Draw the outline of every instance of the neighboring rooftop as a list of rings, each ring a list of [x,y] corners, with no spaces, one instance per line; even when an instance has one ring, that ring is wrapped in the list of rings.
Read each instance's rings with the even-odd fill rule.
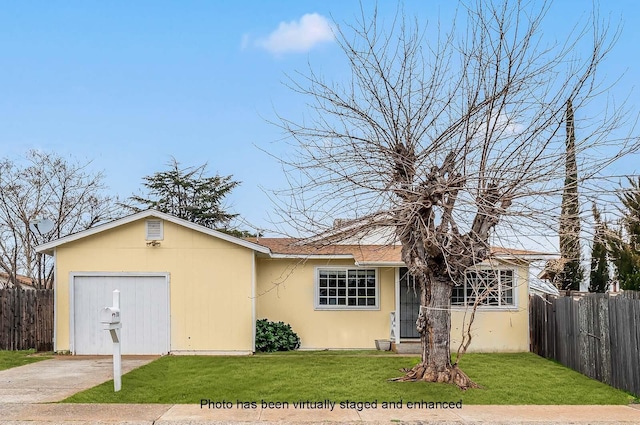
[[[34,288],[33,279],[23,275],[16,275],[16,279],[21,287],[26,288]],[[0,272],[0,289],[5,288],[9,286],[10,278],[9,274],[5,272]]]

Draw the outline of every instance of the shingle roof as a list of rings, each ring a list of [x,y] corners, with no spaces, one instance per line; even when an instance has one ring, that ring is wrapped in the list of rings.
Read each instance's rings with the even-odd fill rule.
[[[292,238],[260,238],[257,240],[251,237],[251,241],[270,249],[272,254],[297,255],[352,256],[357,263],[368,263],[372,262],[381,263],[401,263],[401,246],[397,245],[341,245],[337,244],[325,245],[317,245],[301,244],[300,240]]]
[[[401,245],[341,245],[337,244],[325,245],[320,245],[302,244],[300,239],[290,238],[246,238],[250,241],[269,248],[272,254],[312,256],[352,256],[357,264],[367,263],[402,264],[401,251]],[[543,259],[549,258],[549,254],[526,250],[494,247],[490,252],[497,257],[540,257]]]

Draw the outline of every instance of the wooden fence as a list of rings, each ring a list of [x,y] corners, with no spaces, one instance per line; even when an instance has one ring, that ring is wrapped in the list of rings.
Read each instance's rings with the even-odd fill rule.
[[[531,296],[530,301],[530,319],[531,351],[541,356],[556,360],[564,365],[600,381],[640,396],[640,292],[626,291],[619,294],[593,294],[555,297],[551,296]]]
[[[52,289],[25,290],[20,288],[12,288],[8,289],[0,289],[0,350],[16,350],[35,349],[39,351],[53,351],[53,326],[54,294]]]

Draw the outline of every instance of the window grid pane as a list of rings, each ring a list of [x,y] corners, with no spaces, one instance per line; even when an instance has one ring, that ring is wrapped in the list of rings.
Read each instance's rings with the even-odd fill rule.
[[[452,296],[452,305],[465,305],[465,290],[464,285],[459,285],[461,286],[455,286],[453,287]]]
[[[466,273],[464,286],[454,287],[452,293],[452,305],[464,305],[473,306],[476,300],[479,299],[478,306],[510,306],[514,305],[513,285],[514,279],[514,270],[496,270],[488,269],[486,270],[471,270]]]
[[[501,270],[500,274],[501,296],[501,301],[502,305],[514,305],[513,292],[513,270]]]
[[[363,269],[329,270],[324,269],[319,271],[318,278],[318,305],[327,306],[375,307],[377,304],[376,269]]]

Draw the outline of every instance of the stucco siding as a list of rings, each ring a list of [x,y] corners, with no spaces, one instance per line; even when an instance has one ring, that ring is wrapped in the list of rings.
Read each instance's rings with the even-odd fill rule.
[[[521,265],[516,265],[505,263],[498,263],[499,267],[515,268],[516,272],[515,291],[516,307],[501,309],[482,307],[478,307],[471,329],[472,340],[468,352],[529,352],[528,298],[528,267]],[[462,332],[467,328],[472,311],[454,307],[452,311],[451,344],[452,351],[456,351],[462,338]]]
[[[252,269],[253,251],[248,249],[164,220],[164,238],[157,247],[147,246],[145,238],[145,218],[85,238],[56,247],[57,274],[56,278],[57,302],[56,311],[57,317],[56,350],[69,350],[69,281],[71,272],[159,272],[168,273],[170,277],[171,351],[252,351]]]
[[[283,321],[290,324],[295,332],[301,337],[301,349],[343,349],[366,348],[371,349],[375,347],[374,339],[388,339],[390,334],[390,312],[394,310],[395,268],[378,268],[379,300],[379,310],[319,310],[315,308],[315,275],[317,267],[354,267],[353,261],[344,261],[310,260],[305,262],[298,260],[270,259],[259,259],[257,269],[257,286],[256,313],[258,319],[264,318],[274,321]]]
[[[344,266],[355,267],[351,261],[309,261],[274,259],[259,259],[257,270],[257,293],[256,306],[257,318],[288,322],[301,338],[301,349],[337,349],[374,348],[374,339],[388,339],[390,331],[390,312],[395,311],[395,284],[396,274],[394,268],[379,268],[380,309],[371,311],[351,311],[319,310],[315,308],[315,298],[316,271],[318,267]],[[520,264],[498,263],[500,267],[516,268],[516,294],[517,306],[506,309],[495,309],[479,308],[472,326],[472,341],[469,352],[513,352],[528,351],[529,338],[528,331],[528,268]],[[454,307],[452,311],[451,346],[453,351],[457,350],[461,337],[463,324],[468,323],[470,311]]]

